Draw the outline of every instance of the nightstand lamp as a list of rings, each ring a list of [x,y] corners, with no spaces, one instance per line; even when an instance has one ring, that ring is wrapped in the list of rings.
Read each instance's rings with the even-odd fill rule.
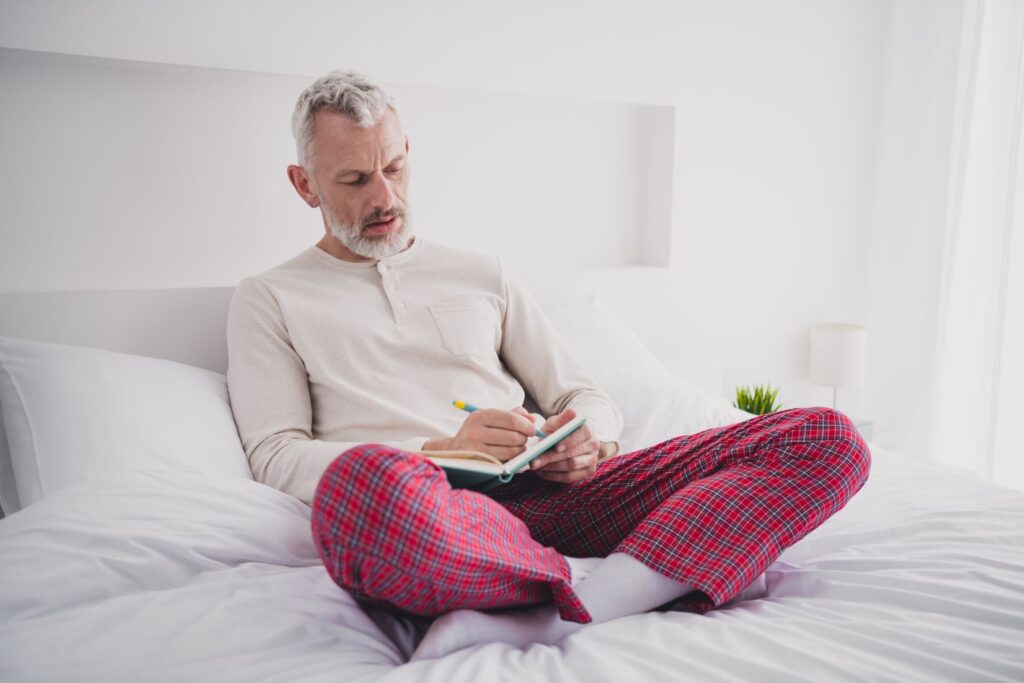
[[[866,328],[859,325],[839,323],[825,323],[812,326],[811,331],[810,356],[810,379],[812,383],[833,387],[833,409],[836,409],[836,398],[838,388],[863,386],[865,379],[866,351]]]

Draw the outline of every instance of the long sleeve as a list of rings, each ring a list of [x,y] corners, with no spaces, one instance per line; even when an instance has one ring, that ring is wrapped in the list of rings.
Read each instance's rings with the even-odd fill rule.
[[[258,280],[247,278],[238,285],[230,304],[227,323],[228,365],[227,380],[230,402],[241,441],[255,479],[292,495],[310,505],[319,479],[330,463],[341,453],[362,442],[323,441],[313,438],[312,425],[313,414],[306,367],[292,345],[281,309],[272,293]],[[406,450],[419,450],[428,437],[418,437],[399,442],[382,442]]]
[[[536,301],[512,273],[502,266],[502,278],[504,283],[506,307],[503,323],[501,351],[502,359],[532,397],[545,415],[555,414],[570,406],[587,418],[595,435],[602,442],[617,442],[622,432],[623,420],[620,410],[576,359]]]

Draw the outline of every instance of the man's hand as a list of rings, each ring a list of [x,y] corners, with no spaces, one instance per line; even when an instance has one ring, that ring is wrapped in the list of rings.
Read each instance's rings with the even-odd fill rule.
[[[584,480],[593,475],[597,466],[601,444],[593,434],[588,424],[585,424],[563,440],[554,448],[535,459],[529,466],[539,477],[552,481],[567,483],[572,483]],[[559,414],[549,417],[540,429],[549,434],[565,425],[577,416],[574,408],[567,408]],[[529,414],[522,408],[520,414]]]
[[[536,429],[529,413],[520,407],[516,410],[484,409],[477,410],[469,414],[456,435],[452,438],[429,441],[424,444],[423,450],[470,450],[483,452],[494,456],[503,462],[523,453],[528,438],[533,436]]]

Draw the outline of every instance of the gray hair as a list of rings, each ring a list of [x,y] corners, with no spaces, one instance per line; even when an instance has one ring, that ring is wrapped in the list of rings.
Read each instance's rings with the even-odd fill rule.
[[[350,71],[346,72],[335,70],[315,81],[300,94],[292,116],[292,130],[295,137],[299,164],[304,166],[312,160],[312,132],[315,115],[320,110],[335,111],[347,115],[361,127],[370,127],[382,118],[388,109],[397,110],[395,100],[360,73]]]

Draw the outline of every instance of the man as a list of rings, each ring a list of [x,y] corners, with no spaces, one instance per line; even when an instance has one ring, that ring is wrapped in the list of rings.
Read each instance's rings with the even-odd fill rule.
[[[313,535],[331,578],[365,604],[437,617],[413,658],[435,657],[478,642],[554,643],[582,626],[671,604],[703,613],[735,597],[786,549],[842,507],[867,479],[871,454],[848,418],[828,408],[794,409],[675,439],[634,453],[617,454],[622,419],[617,408],[572,357],[534,301],[497,258],[434,244],[413,234],[408,203],[409,145],[390,96],[358,74],[333,72],[313,83],[299,98],[292,120],[299,164],[288,166],[288,177],[301,199],[321,213],[326,234],[317,244],[275,268],[242,281],[233,297],[228,320],[228,388],[238,430],[255,478],[311,504]],[[521,452],[537,426],[551,432],[580,413],[588,423],[510,482],[484,493],[450,489],[442,470],[417,451],[473,448],[506,460]],[[488,406],[467,416],[451,407],[453,398]],[[603,558],[588,576],[579,558]],[[529,397],[545,417],[526,411]],[[519,609],[502,613],[480,611],[498,607]]]

